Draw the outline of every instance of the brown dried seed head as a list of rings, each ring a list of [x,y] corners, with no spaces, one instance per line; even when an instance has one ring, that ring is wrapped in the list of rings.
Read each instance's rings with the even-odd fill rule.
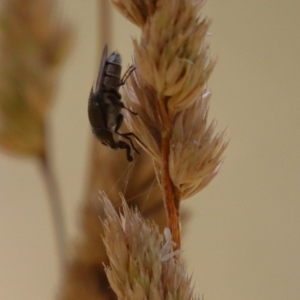
[[[136,71],[127,82],[125,89],[125,97],[128,102],[128,106],[138,112],[138,116],[128,116],[129,125],[147,146],[146,150],[154,159],[158,168],[162,167],[162,149],[163,145],[169,144],[169,154],[168,163],[170,176],[177,191],[182,199],[189,197],[206,186],[218,172],[222,159],[222,155],[227,145],[224,141],[224,133],[214,135],[215,125],[208,124],[207,117],[209,95],[206,90],[206,85],[214,67],[216,61],[211,59],[208,46],[205,40],[209,28],[210,20],[200,18],[198,8],[203,5],[203,1],[160,1],[154,12],[150,14],[142,28],[142,34],[140,42],[133,40]],[[119,0],[118,3],[127,3],[136,1]]]
[[[154,88],[166,108],[168,115],[172,118],[180,111],[186,108],[194,102],[197,97],[201,96],[202,91],[212,71],[214,64],[209,55],[208,47],[205,45],[204,39],[208,29],[209,22],[205,20],[199,23],[198,17],[190,10],[185,11],[180,9],[180,5],[175,8],[181,12],[180,18],[187,19],[188,17],[194,20],[195,24],[189,24],[190,22],[182,26],[181,22],[169,24],[167,20],[172,20],[173,16],[167,6],[153,15],[144,27],[141,42],[134,41],[135,61],[140,74],[148,84]],[[190,45],[191,37],[193,35],[193,43]],[[180,13],[176,10],[175,15]],[[196,44],[194,40],[198,41]]]
[[[103,193],[101,198],[107,219],[103,222],[104,234],[104,241],[111,265],[106,267],[106,271],[111,287],[115,292],[119,299],[126,299],[130,300],[141,299],[192,299],[193,289],[191,282],[191,278],[186,275],[185,267],[181,261],[173,259],[180,251],[172,251],[173,245],[169,229],[165,230],[165,238],[160,234],[157,226],[153,223],[143,220],[137,211],[131,211],[124,200],[122,206],[122,212],[119,216],[111,203]]]
[[[207,124],[208,102],[210,97],[210,93],[205,93],[200,99],[187,109],[177,114],[174,123],[174,128],[171,140],[170,159],[170,175],[174,184],[181,195],[181,199],[189,198],[202,189],[212,180],[219,170],[222,163],[222,155],[228,144],[224,142],[225,131],[217,135],[214,134],[215,128],[215,123]]]
[[[0,14],[1,21],[0,28],[0,115],[1,119],[0,130],[0,145],[7,150],[17,153],[34,155],[40,154],[44,147],[44,135],[45,119],[51,103],[57,75],[57,68],[65,57],[70,45],[71,31],[66,25],[58,23],[53,13],[55,1],[51,0],[20,1],[16,0],[5,0],[1,7]]]

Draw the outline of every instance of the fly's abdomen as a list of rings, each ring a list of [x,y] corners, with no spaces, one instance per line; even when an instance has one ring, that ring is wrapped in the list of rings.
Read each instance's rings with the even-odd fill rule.
[[[121,84],[121,73],[122,69],[121,62],[122,64],[121,55],[116,51],[115,51],[107,58],[104,69],[103,80],[102,84],[104,88],[113,89],[117,91],[118,91]]]

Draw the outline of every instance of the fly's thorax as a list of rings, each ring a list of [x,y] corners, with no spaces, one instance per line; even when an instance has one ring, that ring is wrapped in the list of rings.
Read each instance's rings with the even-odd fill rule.
[[[102,83],[104,88],[111,89],[118,91],[121,84],[121,77],[122,65],[121,67],[122,62],[121,55],[117,52],[115,51],[110,55],[106,61],[105,66],[104,74]]]

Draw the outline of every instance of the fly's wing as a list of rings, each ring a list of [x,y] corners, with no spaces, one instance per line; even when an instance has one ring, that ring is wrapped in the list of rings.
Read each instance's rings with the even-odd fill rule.
[[[98,93],[101,87],[102,81],[103,83],[103,78],[105,69],[105,65],[107,58],[108,47],[107,44],[106,44],[103,51],[101,61],[100,63],[98,75],[96,85],[95,93]]]

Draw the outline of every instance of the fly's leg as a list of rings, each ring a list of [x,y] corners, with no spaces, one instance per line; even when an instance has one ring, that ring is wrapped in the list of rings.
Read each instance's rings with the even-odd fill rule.
[[[124,118],[122,114],[119,114],[116,120],[116,122],[115,133],[116,133],[126,139],[129,140],[131,146],[134,150],[134,151],[140,155],[140,153],[135,147],[131,139],[131,137],[133,137],[137,140],[145,147],[146,147],[144,143],[132,132],[126,133],[121,133],[118,131],[122,125],[123,119]]]
[[[129,140],[131,146],[134,150],[136,153],[140,155],[140,153],[135,147],[130,137],[130,134],[132,137],[132,135],[139,140],[135,134],[131,133],[129,133],[129,137],[127,133],[120,133],[119,130],[123,122],[124,116],[121,114],[120,113],[116,119],[116,123],[115,132],[116,133],[121,136],[128,140]]]
[[[120,82],[120,83],[119,87],[120,86],[124,85],[126,81],[129,77],[132,72],[136,69],[135,66],[131,65],[124,74]],[[124,109],[125,109],[134,115],[138,115],[137,113],[125,107],[123,103],[121,102],[120,101],[120,106]]]
[[[124,74],[121,80],[120,85],[120,86],[124,85],[126,81],[133,71],[136,69],[135,66],[131,65]]]
[[[122,133],[116,132],[117,134],[130,141],[130,143],[132,147],[135,151],[136,152],[140,155],[140,153],[135,147],[131,139],[131,137],[133,137],[146,148],[147,148],[143,142],[132,132],[126,133]]]
[[[116,126],[114,131],[117,133],[118,133],[118,131],[120,128],[123,122],[124,116],[121,114],[119,114],[116,119]]]
[[[130,145],[123,141],[119,141],[117,142],[113,139],[113,135],[111,131],[109,129],[103,128],[98,128],[93,130],[94,134],[96,135],[103,145],[107,146],[114,150],[120,149],[124,149],[126,150],[127,160],[130,162],[134,161],[133,160],[133,158],[131,154],[131,149]]]
[[[138,115],[139,114],[135,112],[130,109],[128,109],[128,108],[124,106],[123,102],[119,102],[119,106],[124,109],[128,111],[132,114],[134,115]]]
[[[116,144],[117,148],[122,149],[126,149],[126,153],[127,159],[130,163],[131,162],[133,161],[133,156],[131,154],[131,147],[126,142],[122,141],[118,141]]]

